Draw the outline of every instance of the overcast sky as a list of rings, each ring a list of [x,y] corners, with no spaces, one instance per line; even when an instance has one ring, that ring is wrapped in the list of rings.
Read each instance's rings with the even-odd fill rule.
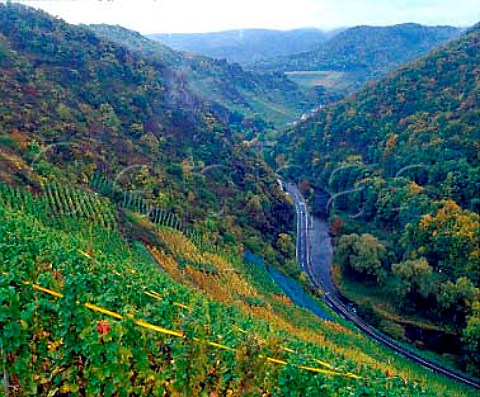
[[[216,31],[232,29],[255,28],[289,29],[301,27],[314,27],[326,29],[359,25],[388,25],[405,22],[415,22],[431,25],[445,24],[459,26],[470,26],[480,21],[480,0],[23,0],[22,3],[41,8],[72,23],[101,23],[116,24],[145,33],[167,33]]]

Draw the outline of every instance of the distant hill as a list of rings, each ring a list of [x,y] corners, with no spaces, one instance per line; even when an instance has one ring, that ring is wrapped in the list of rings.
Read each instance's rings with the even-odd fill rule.
[[[183,80],[195,94],[205,101],[223,106],[235,114],[236,119],[244,117],[258,123],[267,122],[280,126],[293,121],[306,111],[318,104],[319,99],[313,90],[300,88],[297,84],[288,79],[283,73],[273,72],[262,73],[247,71],[237,64],[231,64],[225,61],[187,53],[177,52],[158,42],[147,38],[137,33],[118,26],[100,25],[89,26],[94,32],[119,44],[127,46],[131,50],[161,60]]]
[[[313,29],[297,29],[288,31],[257,29],[234,30],[214,33],[184,34],[153,34],[148,36],[176,50],[187,51],[219,59],[225,59],[229,62],[235,62],[245,65],[264,59],[308,51],[314,49],[329,37],[329,33]]]
[[[385,75],[400,65],[416,58],[426,53],[435,47],[461,34],[461,29],[446,26],[430,27],[410,23],[385,27],[360,26],[348,29],[339,33],[313,50],[287,56],[260,60],[255,64],[254,69],[265,71],[327,71],[333,73],[342,73],[344,78],[348,80],[347,86],[351,88],[357,88],[366,81],[370,79],[375,79]]]
[[[480,177],[480,24],[466,34],[392,73],[381,81],[367,85],[356,94],[319,112],[287,133],[277,147],[277,151],[288,153],[290,169],[319,189],[328,191],[332,196],[329,206],[332,218],[341,218],[342,230],[337,236],[338,250],[337,263],[344,264],[343,272],[357,282],[370,282],[368,290],[386,296],[390,305],[406,316],[424,317],[439,324],[447,325],[463,336],[464,365],[478,375],[480,360],[478,353],[479,328],[475,310],[480,294]],[[358,270],[348,258],[361,233],[373,233],[384,245],[386,255],[377,262],[378,269]],[[322,202],[316,209],[325,211],[328,203]],[[462,288],[465,295],[454,296]]]
[[[372,161],[375,151],[378,160],[382,146],[388,138],[389,134],[397,134],[402,145],[395,146],[396,168],[404,166],[407,158],[425,162],[428,154],[432,160],[440,160],[434,153],[439,153],[448,158],[464,155],[472,165],[477,159],[471,145],[478,136],[479,119],[475,116],[478,111],[478,68],[480,53],[478,49],[478,28],[473,28],[468,33],[421,58],[398,69],[380,81],[369,85],[345,100],[319,111],[310,121],[300,124],[297,130],[292,132],[292,136],[299,141],[306,140],[308,152],[313,148],[307,136],[319,134],[322,139],[317,141],[320,145],[328,139],[329,146],[333,148],[330,157],[338,156],[342,150],[351,153],[358,152],[367,161]],[[432,146],[424,145],[422,138],[432,142]],[[376,143],[377,147],[366,147],[372,143]],[[421,131],[427,135],[418,135]],[[455,140],[455,146],[449,140]]]
[[[190,34],[156,34],[148,36],[174,49],[196,53],[241,64],[246,69],[264,72],[287,72],[289,78],[305,88],[318,88],[321,95],[324,89],[342,95],[357,89],[368,80],[380,78],[400,65],[421,56],[437,46],[453,38],[461,33],[462,29],[446,26],[425,26],[409,23],[384,27],[361,26],[329,32],[313,29],[300,29],[289,31],[261,30],[257,29],[237,30],[214,33]]]

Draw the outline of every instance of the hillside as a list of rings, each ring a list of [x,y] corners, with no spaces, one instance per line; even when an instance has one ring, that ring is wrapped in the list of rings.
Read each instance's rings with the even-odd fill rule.
[[[383,326],[402,340],[408,340],[406,319],[422,324],[434,324],[457,335],[462,347],[455,350],[462,358],[462,365],[478,376],[478,307],[480,280],[479,244],[480,238],[480,210],[478,198],[480,167],[478,154],[480,138],[479,97],[480,32],[478,25],[465,35],[421,59],[401,68],[376,84],[370,84],[348,99],[323,110],[285,135],[277,148],[280,153],[286,152],[292,164],[303,168],[289,168],[314,186],[319,194],[315,209],[322,214],[329,211],[337,233],[336,259],[339,269],[338,281],[344,286],[344,292],[361,305],[368,305],[384,322]],[[325,198],[325,191],[332,199]]]
[[[193,54],[177,52],[155,41],[118,26],[97,25],[90,27],[94,32],[101,36],[127,47],[132,51],[140,52],[145,56],[159,59],[175,72],[195,95],[212,104],[226,108],[231,112],[230,122],[260,129],[273,123],[277,128],[293,121],[306,111],[311,109],[317,104],[318,98],[313,90],[300,88],[281,73],[260,73],[247,71],[237,64]]]
[[[2,6],[0,16],[1,77],[0,120],[0,179],[13,184],[26,184],[37,190],[45,180],[76,184],[89,184],[95,174],[100,174],[122,186],[137,191],[157,206],[171,210],[185,223],[199,230],[208,230],[214,243],[236,245],[241,242],[254,251],[264,250],[273,258],[279,255],[271,246],[276,243],[278,231],[287,227],[293,215],[271,172],[262,160],[245,148],[240,140],[219,117],[224,113],[196,97],[160,59],[148,59],[97,36],[87,29],[66,24],[43,13],[17,6]]]
[[[298,72],[288,75],[300,82],[302,77],[310,84],[317,79],[317,83],[323,82],[327,86],[331,83],[347,92],[357,88],[366,81],[384,76],[397,67],[426,53],[435,47],[451,39],[460,34],[461,30],[453,27],[429,27],[416,24],[404,24],[395,26],[381,27],[360,26],[344,30],[312,50],[297,54],[259,61],[253,68],[257,70],[271,70],[289,72]],[[341,80],[336,83],[335,79]]]
[[[256,29],[247,29],[243,30],[234,30],[222,32],[191,34],[153,34],[149,37],[177,50],[191,52],[219,59],[225,59],[229,62],[244,65],[248,65],[260,60],[313,50],[317,46],[328,38],[331,34],[315,29],[298,29],[287,31]]]
[[[0,317],[3,364],[2,389],[15,396],[86,395],[198,396],[243,395],[283,396],[288,395],[317,396],[320,389],[323,396],[337,396],[354,391],[366,395],[405,396],[474,396],[474,392],[433,374],[428,373],[398,357],[390,357],[377,345],[367,340],[333,314],[334,322],[321,320],[304,309],[294,306],[273,281],[264,265],[245,261],[240,256],[201,249],[183,234],[165,224],[156,226],[138,212],[119,208],[107,200],[81,191],[50,186],[48,195],[31,194],[2,184],[0,188],[0,249],[4,256],[0,266]],[[125,239],[114,219],[141,230],[142,242]],[[93,212],[84,211],[86,200],[96,205]],[[69,204],[58,202],[59,198],[70,197]]]

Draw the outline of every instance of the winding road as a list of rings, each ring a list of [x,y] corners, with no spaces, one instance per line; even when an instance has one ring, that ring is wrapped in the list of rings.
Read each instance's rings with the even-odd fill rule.
[[[334,284],[330,271],[333,255],[333,250],[327,222],[310,216],[307,205],[303,197],[294,184],[283,183],[284,189],[294,199],[297,217],[297,240],[296,249],[297,259],[302,269],[308,275],[311,285],[323,291],[325,302],[336,312],[355,324],[359,331],[373,339],[382,345],[400,354],[425,367],[476,389],[480,389],[480,383],[464,374],[452,370],[427,359],[405,348],[393,340],[372,327],[355,314],[340,295]]]

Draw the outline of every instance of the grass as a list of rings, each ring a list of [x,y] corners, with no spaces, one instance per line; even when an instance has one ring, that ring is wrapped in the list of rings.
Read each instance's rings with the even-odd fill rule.
[[[356,82],[356,78],[353,73],[333,71],[293,71],[291,72],[285,72],[289,79],[295,82],[300,86],[307,88],[313,88],[320,85],[330,90],[338,92],[345,92],[353,87],[351,86]]]
[[[248,118],[260,117],[270,123],[273,123],[276,127],[280,127],[290,122],[292,122],[301,115],[302,111],[298,109],[298,105],[294,99],[290,100],[280,93],[276,93],[272,91],[257,95],[248,90],[237,87],[239,97],[230,97],[222,93],[213,91],[208,83],[196,82],[196,89],[201,93],[209,92],[209,98],[224,105],[230,109],[237,111],[243,114]]]

